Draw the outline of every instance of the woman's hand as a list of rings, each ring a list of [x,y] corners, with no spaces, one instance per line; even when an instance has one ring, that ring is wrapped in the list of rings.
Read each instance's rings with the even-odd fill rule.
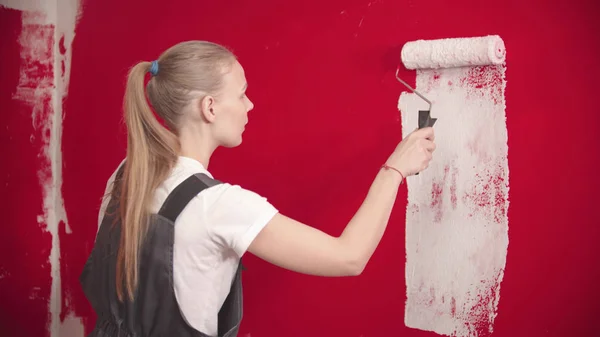
[[[427,168],[432,158],[432,154],[436,147],[434,140],[434,132],[432,127],[428,127],[426,128],[418,129],[412,132],[399,143],[394,151],[387,160],[386,164],[399,170],[405,178],[415,174]]]

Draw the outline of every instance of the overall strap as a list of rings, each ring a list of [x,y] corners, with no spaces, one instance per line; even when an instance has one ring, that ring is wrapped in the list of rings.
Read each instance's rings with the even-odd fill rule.
[[[200,173],[191,176],[178,185],[169,195],[163,204],[158,214],[174,223],[178,216],[192,199],[203,190],[221,182],[213,179],[204,174]]]

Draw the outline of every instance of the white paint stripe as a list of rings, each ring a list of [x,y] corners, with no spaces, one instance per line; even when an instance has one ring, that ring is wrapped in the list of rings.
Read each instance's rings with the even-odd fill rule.
[[[416,89],[433,102],[432,117],[439,118],[434,127],[437,147],[430,167],[419,175],[408,178],[408,203],[406,215],[406,272],[407,298],[404,323],[409,327],[460,337],[486,334],[492,331],[498,305],[500,284],[505,266],[508,246],[508,190],[507,131],[505,119],[505,65],[480,68],[459,68],[435,70],[418,70]],[[416,129],[419,109],[426,110],[429,105],[414,94],[403,93],[399,100],[404,135]]]
[[[67,233],[70,233],[61,191],[62,181],[62,157],[61,146],[63,113],[62,102],[67,93],[71,64],[71,47],[75,34],[76,23],[80,9],[78,0],[0,0],[0,5],[22,11],[22,30],[19,40],[21,47],[21,58],[23,62],[21,66],[19,83],[13,98],[32,105],[32,117],[34,128],[37,132],[31,137],[49,134],[49,139],[44,139],[42,152],[50,167],[41,169],[39,176],[44,192],[44,214],[38,217],[38,222],[46,226],[46,230],[52,234],[52,245],[49,258],[51,266],[51,275],[52,279],[49,308],[50,314],[50,333],[52,337],[63,335],[75,336],[83,336],[83,325],[80,319],[75,319],[70,316],[62,330],[60,318],[62,304],[60,266],[60,244],[58,232],[60,221],[65,223]],[[36,74],[36,63],[52,67],[52,74],[38,82],[37,86],[32,89],[31,82],[40,80]],[[44,97],[51,97],[52,111],[41,115],[44,108]],[[50,36],[45,34],[52,34],[52,45],[48,46]],[[46,30],[38,29],[39,25],[46,26]],[[61,47],[65,52],[61,54]]]
[[[46,15],[45,23],[52,23],[56,22],[56,0],[0,0],[0,5],[5,7],[22,11],[27,12],[40,12]]]

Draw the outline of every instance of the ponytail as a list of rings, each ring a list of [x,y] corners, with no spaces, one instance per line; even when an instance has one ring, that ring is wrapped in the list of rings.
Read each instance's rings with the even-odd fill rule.
[[[147,231],[149,210],[154,191],[168,175],[176,160],[179,147],[179,143],[175,134],[161,125],[154,115],[147,101],[144,85],[145,74],[151,69],[151,62],[142,62],[132,67],[128,75],[124,99],[124,112],[128,135],[127,142],[127,154],[122,179],[119,186],[120,194],[118,214],[121,220],[121,234],[117,258],[116,281],[116,288],[118,299],[122,302],[125,296],[132,301],[138,282],[138,264],[140,247]]]

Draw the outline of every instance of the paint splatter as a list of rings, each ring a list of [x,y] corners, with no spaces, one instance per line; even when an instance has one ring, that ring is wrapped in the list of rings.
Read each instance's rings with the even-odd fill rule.
[[[437,150],[428,169],[419,175],[408,178],[408,205],[406,213],[406,248],[407,252],[406,273],[407,294],[405,324],[410,327],[456,337],[486,336],[492,333],[498,305],[500,286],[505,266],[508,244],[508,152],[504,96],[505,84],[505,65],[494,65],[417,71],[417,89],[432,101],[432,116],[438,118],[435,126]],[[417,124],[418,110],[426,109],[428,105],[413,93],[402,93],[399,102],[404,134],[413,131]]]

